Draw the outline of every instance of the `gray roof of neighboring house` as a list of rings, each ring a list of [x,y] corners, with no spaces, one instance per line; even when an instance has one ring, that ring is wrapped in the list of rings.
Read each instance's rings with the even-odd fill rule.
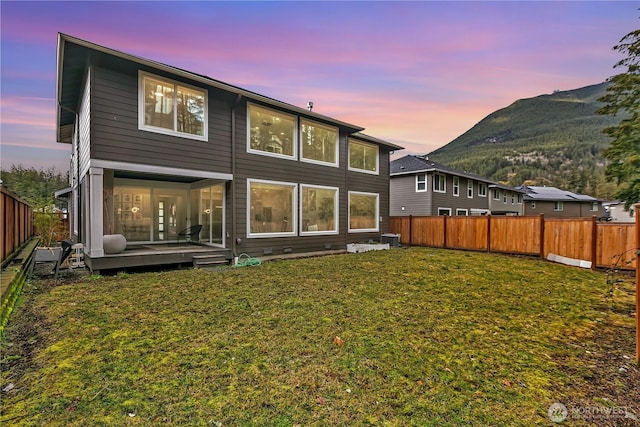
[[[434,172],[440,172],[448,174],[471,179],[487,183],[489,188],[497,188],[525,193],[524,191],[493,181],[479,175],[458,170],[438,163],[431,160],[429,160],[427,156],[409,155],[404,156],[404,157],[391,161],[391,165],[390,173],[391,177],[395,176],[408,175],[419,173]]]
[[[525,192],[524,198],[525,200],[554,201],[581,202],[595,202],[600,200],[593,197],[575,193],[565,190],[559,189],[555,187],[535,186],[522,186],[518,188]]]

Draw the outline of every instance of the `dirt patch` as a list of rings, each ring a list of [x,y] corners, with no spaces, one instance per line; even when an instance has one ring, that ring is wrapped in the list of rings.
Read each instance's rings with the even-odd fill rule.
[[[633,285],[628,278],[625,286],[616,286],[616,294],[612,300],[603,301],[601,308],[602,319],[592,331],[592,337],[581,342],[570,344],[578,347],[587,369],[576,370],[570,358],[559,360],[560,369],[570,374],[576,381],[567,389],[558,391],[563,397],[560,401],[568,410],[567,421],[575,425],[620,426],[640,426],[640,367],[635,360],[635,329],[633,325],[635,318],[635,294]]]
[[[43,334],[49,328],[41,312],[35,309],[34,303],[38,295],[50,293],[53,288],[62,284],[72,283],[89,274],[86,270],[78,269],[70,271],[66,269],[60,271],[58,280],[54,279],[51,273],[51,265],[44,264],[34,267],[34,278],[26,281],[23,287],[23,291],[5,330],[5,335],[0,343],[0,363],[1,379],[0,388],[4,391],[7,387],[12,388],[14,383],[29,370],[34,370],[38,368],[35,356],[45,345]]]

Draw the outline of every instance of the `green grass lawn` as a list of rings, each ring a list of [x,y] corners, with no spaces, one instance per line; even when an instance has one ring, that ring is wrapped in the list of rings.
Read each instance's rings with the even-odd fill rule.
[[[595,399],[582,387],[593,364],[584,349],[593,347],[600,324],[633,325],[628,294],[617,291],[612,301],[606,299],[608,287],[605,274],[530,259],[466,252],[414,248],[264,263],[258,267],[232,268],[214,271],[192,269],[88,278],[33,293],[33,349],[23,373],[12,378],[10,323],[3,349],[3,387],[12,380],[14,389],[2,395],[0,424],[81,426],[110,425],[294,426],[381,425],[397,426],[452,425],[551,425],[547,411],[552,402]]]

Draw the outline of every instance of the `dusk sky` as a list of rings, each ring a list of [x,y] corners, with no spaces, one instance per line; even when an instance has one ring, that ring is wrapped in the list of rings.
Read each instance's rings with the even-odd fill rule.
[[[1,70],[0,151],[2,169],[8,170],[12,164],[45,169],[54,166],[65,173],[68,169],[70,146],[55,142],[56,33],[60,32],[121,51],[191,71],[304,108],[309,100],[314,102],[314,112],[365,127],[365,133],[406,147],[400,154],[426,154],[458,137],[487,115],[520,99],[600,83],[618,72],[612,67],[622,57],[611,48],[626,34],[638,28],[640,1],[500,2],[204,2],[14,2],[0,1]]]

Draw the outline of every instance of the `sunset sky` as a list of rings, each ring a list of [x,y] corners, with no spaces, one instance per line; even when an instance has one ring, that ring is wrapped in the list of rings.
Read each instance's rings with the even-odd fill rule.
[[[313,100],[315,112],[364,127],[365,133],[407,147],[401,154],[425,154],[451,141],[492,112],[523,98],[600,83],[619,71],[612,67],[622,57],[611,48],[626,34],[639,27],[639,1],[557,1],[337,2],[14,2],[0,1],[1,68],[0,151],[2,169],[9,169],[12,164],[45,169],[54,166],[65,173],[68,169],[70,147],[55,142],[56,33],[60,32],[118,50],[195,72],[301,107]]]

